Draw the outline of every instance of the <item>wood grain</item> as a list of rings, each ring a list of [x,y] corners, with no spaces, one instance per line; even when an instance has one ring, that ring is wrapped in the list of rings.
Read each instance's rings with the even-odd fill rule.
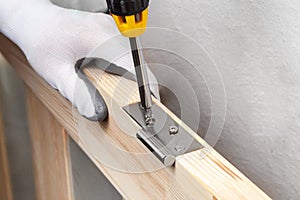
[[[6,146],[5,139],[3,122],[1,104],[1,99],[0,102],[0,199],[3,200],[13,200],[12,190],[11,186],[10,173],[8,160]]]
[[[178,157],[176,163],[175,167],[165,168],[151,172],[143,173],[129,173],[128,171],[135,170],[141,172],[155,167],[159,167],[160,162],[133,136],[139,128],[137,124],[122,110],[122,106],[126,105],[130,102],[138,101],[137,88],[134,82],[109,74],[103,72],[95,67],[86,69],[87,75],[97,87],[107,103],[109,110],[109,116],[108,120],[102,123],[88,121],[79,116],[73,117],[71,105],[54,90],[49,87],[30,67],[20,50],[12,43],[2,36],[0,38],[1,44],[4,44],[1,50],[9,61],[15,68],[24,81],[64,128],[108,179],[121,194],[126,199],[234,199],[270,199],[269,197],[220,155],[207,144],[179,119],[160,103],[156,101],[156,103],[172,116],[179,123],[194,137],[204,145],[203,149]],[[137,158],[134,154],[125,152],[130,152],[139,153],[146,156]],[[115,166],[121,166],[117,170]]]
[[[34,174],[36,190],[36,196],[38,200],[73,200],[71,191],[72,191],[70,180],[70,172],[68,148],[67,135],[63,127],[59,124],[48,110],[32,92],[27,88],[26,90],[28,114],[32,148],[32,152],[34,170]]]

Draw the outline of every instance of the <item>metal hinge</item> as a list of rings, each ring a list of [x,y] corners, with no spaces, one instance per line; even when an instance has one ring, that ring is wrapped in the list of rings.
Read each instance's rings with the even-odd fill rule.
[[[135,103],[124,107],[123,108],[141,127],[137,134],[137,138],[166,166],[170,166],[174,164],[177,156],[194,151],[198,149],[202,148],[202,145],[196,140],[182,127],[177,123],[163,110],[155,104],[149,110],[145,110],[141,107],[139,103]]]

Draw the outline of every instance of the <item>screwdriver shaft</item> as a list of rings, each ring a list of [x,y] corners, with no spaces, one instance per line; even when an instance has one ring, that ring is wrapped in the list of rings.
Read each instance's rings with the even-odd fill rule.
[[[146,110],[150,109],[152,105],[151,93],[149,83],[149,79],[148,79],[146,63],[145,63],[143,55],[141,48],[140,38],[138,37],[132,37],[130,38],[129,38],[132,54],[133,59],[134,63],[137,80],[141,102],[141,106]]]

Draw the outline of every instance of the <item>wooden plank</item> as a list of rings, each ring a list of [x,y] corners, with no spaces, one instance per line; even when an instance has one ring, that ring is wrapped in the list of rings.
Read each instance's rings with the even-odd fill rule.
[[[38,200],[71,200],[72,198],[70,179],[70,173],[67,135],[63,127],[59,124],[48,110],[30,90],[29,88],[26,88],[27,106],[30,131],[32,148],[35,184],[36,188],[36,195]]]
[[[10,173],[6,147],[5,139],[3,122],[1,104],[1,99],[0,101],[0,199],[3,200],[13,200],[12,190],[11,186]]]
[[[269,197],[193,132],[190,129],[159,102],[155,102],[173,116],[175,120],[187,129],[190,133],[194,137],[203,144],[205,148],[197,151],[177,158],[175,167],[161,169],[152,172],[135,174],[123,171],[113,169],[108,163],[115,166],[120,165],[123,169],[127,169],[140,171],[159,166],[159,161],[153,156],[148,156],[138,159],[132,154],[123,154],[111,148],[111,144],[127,152],[144,153],[149,153],[147,149],[133,136],[139,128],[128,115],[123,112],[122,107],[130,102],[138,101],[137,88],[135,83],[113,75],[107,74],[96,68],[87,69],[86,72],[89,77],[101,92],[108,105],[110,115],[107,121],[101,123],[91,122],[80,117],[73,119],[71,105],[31,70],[26,60],[20,51],[10,42],[3,36],[0,40],[4,47],[0,49],[5,55],[18,72],[25,82],[52,113],[96,165],[122,195],[126,199],[231,199],[270,199]],[[83,133],[76,131],[78,124],[86,129]],[[87,143],[88,139],[94,143]]]

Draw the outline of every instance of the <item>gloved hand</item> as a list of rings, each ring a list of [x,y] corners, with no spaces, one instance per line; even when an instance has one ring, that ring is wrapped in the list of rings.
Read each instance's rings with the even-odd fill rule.
[[[114,36],[120,34],[110,16],[102,13],[91,13],[62,8],[54,5],[47,0],[12,0],[8,1],[0,0],[0,30],[23,50],[28,60],[37,73],[41,76],[53,87],[59,90],[62,95],[72,102],[75,107],[79,110],[80,114],[91,120],[103,120],[107,114],[107,109],[105,104],[100,95],[91,94],[91,88],[82,80],[78,79],[74,66],[78,60],[86,56],[95,48]],[[126,52],[130,51],[127,38],[118,37],[120,41],[114,41],[108,50],[107,48],[100,56],[100,60],[112,63],[113,59],[115,64],[110,66],[110,70],[118,72],[120,67],[134,73],[134,71],[132,59],[130,53],[116,60],[111,56],[113,51]],[[76,90],[80,89],[80,98],[78,95],[73,100],[75,86],[76,84]],[[150,73],[150,81],[155,83],[155,77]],[[157,87],[153,87],[151,91],[158,95]]]

